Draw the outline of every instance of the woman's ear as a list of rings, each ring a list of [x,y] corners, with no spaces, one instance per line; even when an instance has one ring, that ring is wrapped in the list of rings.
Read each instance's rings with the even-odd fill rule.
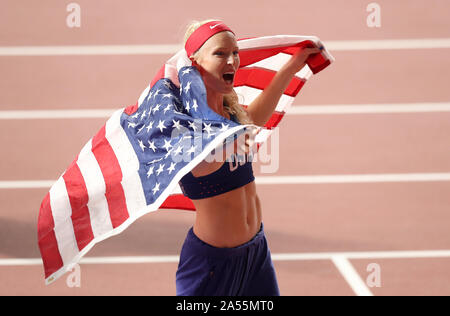
[[[192,61],[192,66],[196,68],[197,70],[201,72],[202,70],[202,68],[193,57],[190,57],[191,63]]]

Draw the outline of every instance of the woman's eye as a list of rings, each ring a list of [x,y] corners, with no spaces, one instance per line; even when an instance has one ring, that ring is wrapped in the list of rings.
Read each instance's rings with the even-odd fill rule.
[[[216,56],[223,57],[229,55],[229,53],[227,53],[219,51],[220,52],[215,52],[212,54]],[[237,56],[239,55],[239,51],[233,51],[232,54],[233,56]]]

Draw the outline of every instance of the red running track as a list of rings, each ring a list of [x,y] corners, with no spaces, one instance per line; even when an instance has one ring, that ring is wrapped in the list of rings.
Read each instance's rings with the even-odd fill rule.
[[[319,176],[450,173],[450,112],[444,112],[361,114],[288,115],[280,129],[279,168],[275,174],[261,174],[261,163],[255,164],[258,192],[262,202],[265,227],[274,260],[282,295],[352,295],[365,293],[345,277],[354,272],[364,282],[369,275],[366,267],[376,262],[381,270],[381,287],[367,288],[373,295],[450,295],[448,251],[450,247],[449,223],[450,181],[406,181],[363,183],[300,183],[304,176]],[[170,10],[143,0],[129,2],[80,0],[82,24],[78,30],[66,27],[66,3],[54,0],[24,5],[21,1],[5,0],[0,19],[0,48],[6,46],[172,44],[181,42],[184,26],[190,19],[216,17],[223,18],[241,37],[274,34],[296,34],[315,35],[326,41],[450,38],[449,3],[444,0],[429,2],[421,0],[381,1],[382,28],[366,27],[366,3],[354,0],[343,2],[317,1],[313,3],[283,0],[275,7],[264,1],[235,1],[223,8],[197,1],[175,3]],[[133,104],[161,64],[169,55],[109,56],[0,56],[1,79],[0,111],[23,110],[111,109]],[[176,262],[148,263],[81,264],[81,284],[79,288],[68,287],[65,276],[50,286],[45,286],[42,266],[32,260],[25,265],[4,260],[39,258],[36,236],[36,225],[39,205],[49,188],[9,188],[2,186],[0,190],[1,209],[0,220],[0,295],[175,295]],[[450,56],[448,48],[332,51],[337,62],[309,81],[295,102],[296,106],[386,104],[428,102],[449,102]],[[1,162],[0,181],[56,180],[87,141],[104,124],[105,118],[82,119],[0,119]],[[88,258],[130,256],[177,256],[187,231],[194,221],[192,212],[160,212],[142,217],[123,233],[99,244],[88,254]],[[285,176],[295,176],[297,183],[273,183]],[[353,269],[339,269],[336,258],[343,258]],[[297,260],[287,260],[279,254],[297,254]],[[382,252],[387,257],[370,257],[374,252]]]

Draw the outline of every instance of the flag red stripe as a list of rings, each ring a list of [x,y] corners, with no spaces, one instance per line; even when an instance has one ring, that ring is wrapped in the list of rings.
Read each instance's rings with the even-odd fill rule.
[[[80,251],[94,239],[94,235],[92,230],[89,210],[87,206],[88,200],[89,200],[86,185],[83,177],[78,165],[77,165],[75,160],[69,168],[68,168],[63,176],[65,183],[72,211],[71,217],[73,225],[75,237],[77,241],[78,248]]]
[[[186,197],[182,194],[173,194],[168,197],[163,203],[160,207],[160,209],[176,209],[189,210],[196,211],[195,207],[193,203],[190,199]]]
[[[124,113],[128,115],[131,115],[135,113],[138,109],[138,102],[135,103],[137,104],[131,105],[125,108]]]
[[[264,127],[268,129],[272,129],[278,126],[278,125],[284,116],[285,115],[284,111],[283,113],[278,112],[274,112],[268,122],[266,123]]]
[[[306,48],[310,48],[317,47],[313,41],[308,40],[290,46],[277,48],[241,50],[239,54],[240,56],[240,67],[244,67],[252,64],[264,59],[275,55],[282,52],[288,54],[292,55],[296,53],[299,49]],[[313,73],[314,74],[318,73],[331,64],[331,60],[319,53],[310,56],[306,62]]]
[[[122,172],[118,161],[111,146],[105,136],[106,130],[106,126],[103,126],[97,134],[92,140],[92,151],[98,163],[103,175],[105,181],[106,191],[105,196],[108,204],[110,216],[113,228],[120,226],[129,216],[124,192],[121,184],[122,176]]]
[[[321,71],[331,64],[331,62],[330,60],[326,60],[321,54],[318,54],[309,58],[308,57],[307,63],[313,73],[314,74],[315,74]]]
[[[38,243],[41,254],[43,261],[45,276],[46,279],[52,274],[64,266],[63,261],[58,248],[58,244],[54,230],[54,222],[51,208],[50,199],[50,193],[47,193],[41,204],[38,221]]]
[[[249,65],[253,64],[266,58],[276,55],[284,50],[286,48],[269,48],[267,49],[260,49],[242,50],[239,52],[240,62],[240,67],[245,67]]]
[[[269,120],[264,127],[267,129],[272,129],[277,126],[284,116],[286,112],[282,112],[274,111]],[[248,105],[240,105],[246,110],[248,109]]]
[[[280,53],[285,53],[291,55],[295,54],[299,49],[306,47],[316,47],[313,41],[305,41],[292,45],[287,46],[271,48],[257,49],[244,49],[240,50],[239,54],[240,60],[240,67],[245,67],[249,65],[253,64],[262,60],[276,55]]]
[[[165,77],[165,64],[164,66],[160,68],[160,69],[153,79],[150,84],[150,88],[152,88],[156,82]]]
[[[316,54],[314,54],[309,56],[309,57],[306,61],[307,64],[313,73],[314,74],[315,74],[321,71],[331,64],[331,61],[320,53]],[[314,43],[310,41],[305,41],[287,49],[283,50],[283,53],[291,54],[292,55],[296,53],[300,48],[309,47],[309,48],[314,47],[316,47]]]
[[[259,68],[244,68],[239,70],[236,74],[234,86],[236,87],[243,86],[247,86],[258,89],[263,90],[268,86],[276,74],[276,72],[267,69]],[[304,81],[297,77],[294,77],[287,88],[284,93],[289,96],[294,97],[296,96],[304,84]]]

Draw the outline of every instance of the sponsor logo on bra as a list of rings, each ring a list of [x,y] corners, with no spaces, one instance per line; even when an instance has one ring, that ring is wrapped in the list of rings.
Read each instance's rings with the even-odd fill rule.
[[[243,166],[244,165],[248,162],[252,162],[253,160],[253,154],[251,153],[249,154],[241,155],[237,154],[233,154],[230,159],[229,163],[230,169],[231,172],[236,171],[239,166]]]

